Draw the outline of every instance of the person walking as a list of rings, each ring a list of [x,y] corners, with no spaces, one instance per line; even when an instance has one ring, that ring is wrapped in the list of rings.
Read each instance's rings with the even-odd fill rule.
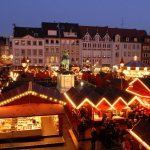
[[[92,149],[95,149],[95,143],[97,140],[97,131],[93,126],[91,133],[91,141]]]

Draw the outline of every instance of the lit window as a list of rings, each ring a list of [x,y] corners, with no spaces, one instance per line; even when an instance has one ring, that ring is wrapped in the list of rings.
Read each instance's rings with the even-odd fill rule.
[[[19,45],[19,41],[17,40],[15,40],[15,45]]]
[[[137,38],[134,38],[134,42],[137,42]]]
[[[23,39],[21,42],[21,45],[25,45],[25,41]]]
[[[57,35],[57,31],[55,30],[48,30],[48,35],[54,35],[52,36]]]
[[[16,59],[15,60],[15,64],[20,64],[20,60],[18,58]]]
[[[126,41],[129,41],[129,37],[126,37]]]
[[[115,41],[118,42],[119,42],[119,36],[115,36]]]

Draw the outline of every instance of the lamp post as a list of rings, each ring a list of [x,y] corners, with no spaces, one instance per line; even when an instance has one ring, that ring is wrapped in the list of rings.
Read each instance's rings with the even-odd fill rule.
[[[89,62],[90,62],[88,58],[86,60],[86,64],[87,72],[89,70],[90,66]]]
[[[122,80],[122,76],[123,72],[124,62],[123,58],[121,58],[120,64],[121,74],[120,72],[121,80],[121,90],[123,90]]]
[[[26,72],[28,70],[29,62],[30,61],[28,57],[26,58],[24,57],[21,62],[23,69],[24,67],[24,72]]]

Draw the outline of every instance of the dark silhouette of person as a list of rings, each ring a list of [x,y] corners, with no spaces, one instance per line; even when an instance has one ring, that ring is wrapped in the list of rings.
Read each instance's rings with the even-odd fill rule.
[[[85,127],[83,123],[83,121],[81,121],[78,126],[77,130],[79,134],[79,141],[82,140],[80,141],[84,140],[85,136]]]
[[[92,149],[95,149],[95,143],[97,140],[97,131],[93,126],[91,133],[91,141]]]

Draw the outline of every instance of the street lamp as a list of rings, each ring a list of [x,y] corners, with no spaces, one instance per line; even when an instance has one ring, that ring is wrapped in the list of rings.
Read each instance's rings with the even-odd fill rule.
[[[88,58],[86,60],[86,65],[87,71],[90,70],[90,68],[89,70],[90,64],[89,65],[90,62]]]
[[[22,66],[23,67],[25,72],[28,70],[29,62],[30,61],[28,57],[26,58],[24,57],[21,62]]]
[[[123,90],[122,80],[122,76],[123,72],[124,62],[123,58],[121,58],[120,64],[121,74],[120,72],[121,80],[121,90]]]

